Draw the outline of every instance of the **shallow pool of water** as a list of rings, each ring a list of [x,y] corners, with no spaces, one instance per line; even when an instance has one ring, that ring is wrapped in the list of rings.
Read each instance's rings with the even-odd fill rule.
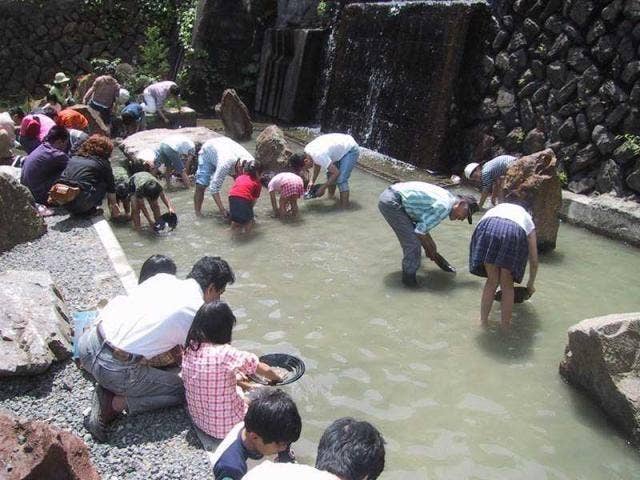
[[[432,233],[441,253],[459,269],[455,276],[440,271],[426,260],[421,271],[422,288],[412,291],[400,285],[400,246],[377,209],[377,198],[388,184],[356,169],[351,179],[354,209],[341,213],[328,198],[303,202],[300,222],[287,225],[269,217],[270,203],[265,189],[256,207],[257,222],[254,235],[244,240],[232,240],[228,227],[212,214],[215,207],[209,195],[205,202],[206,218],[194,217],[191,190],[171,192],[180,220],[177,230],[165,236],[137,233],[126,227],[113,227],[135,271],[152,252],[173,256],[183,277],[201,255],[221,255],[233,266],[238,280],[223,295],[238,317],[233,344],[256,353],[287,352],[303,357],[308,370],[301,380],[284,388],[294,396],[303,418],[303,433],[296,450],[301,460],[313,462],[316,444],[324,428],[337,417],[352,416],[369,420],[383,432],[387,442],[387,463],[383,479],[640,479],[640,456],[607,422],[599,410],[562,380],[557,371],[565,349],[567,328],[582,319],[610,313],[640,310],[637,282],[640,260],[637,250],[567,225],[561,225],[557,251],[541,258],[535,297],[514,309],[514,329],[508,336],[493,328],[485,332],[477,325],[482,280],[467,273],[468,246],[473,227],[464,222],[445,221]],[[499,321],[499,308],[494,308],[493,321]]]

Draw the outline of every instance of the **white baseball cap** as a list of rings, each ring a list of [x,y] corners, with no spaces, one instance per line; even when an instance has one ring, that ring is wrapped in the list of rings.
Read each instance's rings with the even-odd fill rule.
[[[467,179],[470,179],[472,174],[475,170],[476,168],[480,166],[480,164],[478,163],[471,163],[466,166],[464,170],[464,174]]]

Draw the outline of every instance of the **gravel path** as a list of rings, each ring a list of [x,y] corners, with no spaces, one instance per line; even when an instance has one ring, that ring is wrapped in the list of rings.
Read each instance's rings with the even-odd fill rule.
[[[41,376],[0,380],[0,410],[6,410],[24,418],[35,420],[45,420],[80,436],[89,446],[94,464],[105,480],[128,479],[163,479],[212,478],[212,472],[208,459],[201,447],[184,408],[178,407],[117,420],[110,429],[108,443],[96,444],[83,426],[83,412],[90,407],[93,388],[92,382],[70,361],[55,366]],[[49,232],[36,241],[18,246],[0,256],[0,271],[11,269],[49,270],[72,311],[92,309],[103,299],[107,300],[125,291],[114,271],[90,220],[75,220],[63,215],[47,218]]]

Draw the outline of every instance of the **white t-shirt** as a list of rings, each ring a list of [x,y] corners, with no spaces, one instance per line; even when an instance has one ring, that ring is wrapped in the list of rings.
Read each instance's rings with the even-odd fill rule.
[[[350,135],[337,133],[321,135],[306,145],[304,152],[311,157],[314,163],[326,169],[332,163],[338,161],[353,148],[359,146]]]
[[[328,472],[319,470],[313,467],[305,465],[289,463],[274,463],[270,461],[265,461],[248,472],[243,478],[243,480],[340,480],[336,476]]]
[[[528,236],[535,228],[535,226],[531,216],[524,208],[518,205],[509,203],[501,203],[486,212],[481,221],[493,217],[499,217],[513,221],[519,225],[526,233]]]
[[[195,143],[188,137],[184,135],[178,134],[168,135],[161,143],[168,146],[180,155],[195,154]]]
[[[268,185],[268,192],[281,192],[282,186],[285,184],[299,185],[301,187],[303,186],[303,182],[302,178],[298,175],[294,173],[290,172],[283,172],[274,176],[270,181]]]
[[[133,354],[142,355],[148,359],[168,351],[177,345],[184,344],[196,312],[204,302],[202,289],[194,279],[181,280],[172,275],[161,273],[146,280],[127,296],[117,296],[101,311],[97,319],[107,340],[116,347]]]

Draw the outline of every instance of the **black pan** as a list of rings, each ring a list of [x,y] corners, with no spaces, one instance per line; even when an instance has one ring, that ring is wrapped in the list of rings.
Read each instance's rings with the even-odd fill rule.
[[[456,269],[441,255],[438,253],[436,253],[434,261],[438,267],[442,270],[446,272],[452,273],[456,273]]]
[[[270,383],[269,381],[257,375],[250,375],[248,376],[253,382],[264,385],[286,385],[294,382],[300,378],[305,372],[305,364],[301,359],[292,355],[280,353],[262,355],[259,359],[260,361],[272,367],[278,367],[287,370],[289,373],[283,381],[275,384]]]
[[[529,292],[527,288],[523,286],[514,286],[514,303],[521,303],[530,298]],[[502,293],[500,289],[495,293],[494,300],[497,301],[501,301]]]

